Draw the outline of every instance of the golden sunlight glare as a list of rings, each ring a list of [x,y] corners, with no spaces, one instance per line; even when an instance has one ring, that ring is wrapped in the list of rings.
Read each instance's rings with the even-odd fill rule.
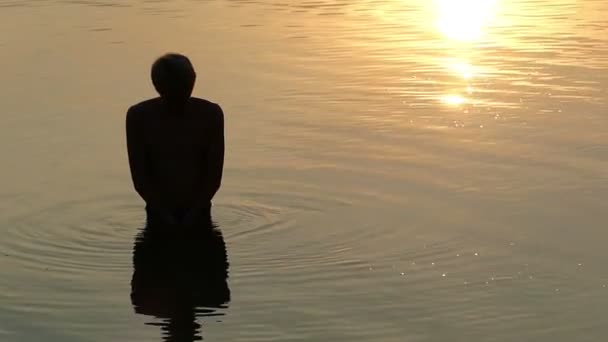
[[[441,101],[446,104],[450,105],[457,106],[467,103],[467,99],[459,95],[446,95],[441,98]]]
[[[457,61],[450,62],[448,66],[451,70],[453,72],[462,78],[466,80],[473,78],[474,74],[473,66],[467,62],[461,61],[455,60]]]
[[[436,24],[440,32],[449,39],[459,41],[474,41],[479,39],[484,35],[486,27],[494,20],[498,4],[498,0],[434,0],[437,13],[437,19]]]

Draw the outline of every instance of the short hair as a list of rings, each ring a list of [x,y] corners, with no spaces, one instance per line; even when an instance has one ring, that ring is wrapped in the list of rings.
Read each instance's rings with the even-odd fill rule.
[[[175,53],[168,53],[158,58],[153,64],[151,70],[151,74],[152,82],[156,90],[162,98],[169,100],[186,100],[191,96],[196,79],[196,74],[193,66],[189,59],[183,55]]]

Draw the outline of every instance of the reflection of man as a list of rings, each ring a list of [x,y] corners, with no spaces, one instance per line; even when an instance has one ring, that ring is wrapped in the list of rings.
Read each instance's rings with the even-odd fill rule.
[[[161,327],[165,341],[195,341],[202,340],[201,325],[196,321],[210,319],[217,320],[217,316],[224,316],[231,295],[228,283],[229,266],[226,245],[221,232],[209,221],[196,226],[202,229],[155,229],[151,226],[152,222],[137,235],[133,249],[133,273],[131,281],[131,301],[136,313],[156,318],[152,324]]]
[[[188,58],[178,54],[168,54],[159,58],[152,66],[152,81],[160,97],[144,101],[129,108],[126,120],[127,145],[130,169],[135,189],[145,202],[150,219],[155,219],[171,225],[181,224],[190,225],[209,217],[212,198],[219,189],[222,177],[224,158],[224,125],[223,112],[219,105],[202,99],[191,97],[196,77],[194,69]]]

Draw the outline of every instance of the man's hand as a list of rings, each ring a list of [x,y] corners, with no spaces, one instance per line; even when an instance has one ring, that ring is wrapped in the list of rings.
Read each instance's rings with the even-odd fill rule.
[[[159,217],[162,221],[163,223],[168,225],[171,226],[175,226],[179,224],[179,222],[177,218],[171,213],[167,210],[161,209],[158,210]]]
[[[185,214],[182,220],[182,224],[186,226],[193,226],[202,222],[203,216],[203,211],[204,209],[197,206],[196,206],[192,208]]]

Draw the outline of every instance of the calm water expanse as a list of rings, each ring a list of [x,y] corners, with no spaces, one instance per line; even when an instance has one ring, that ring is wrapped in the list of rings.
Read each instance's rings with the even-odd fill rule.
[[[378,342],[455,341],[604,341],[608,339],[608,4],[606,0],[208,0],[0,0],[1,137],[0,236],[0,341],[190,341],[200,337],[208,341],[371,341]],[[188,54],[200,73],[195,94],[223,104],[226,113],[227,153],[224,185],[215,202],[214,217],[223,233],[199,246],[200,259],[179,266],[206,301],[193,306],[190,316],[169,317],[175,280],[153,266],[181,254],[140,233],[144,222],[143,204],[132,189],[125,152],[124,113],[130,104],[155,94],[147,76],[153,59],[168,50]],[[153,289],[131,296],[131,278]],[[210,284],[211,279],[228,271],[228,283]],[[147,260],[134,278],[133,253],[137,260]]]

